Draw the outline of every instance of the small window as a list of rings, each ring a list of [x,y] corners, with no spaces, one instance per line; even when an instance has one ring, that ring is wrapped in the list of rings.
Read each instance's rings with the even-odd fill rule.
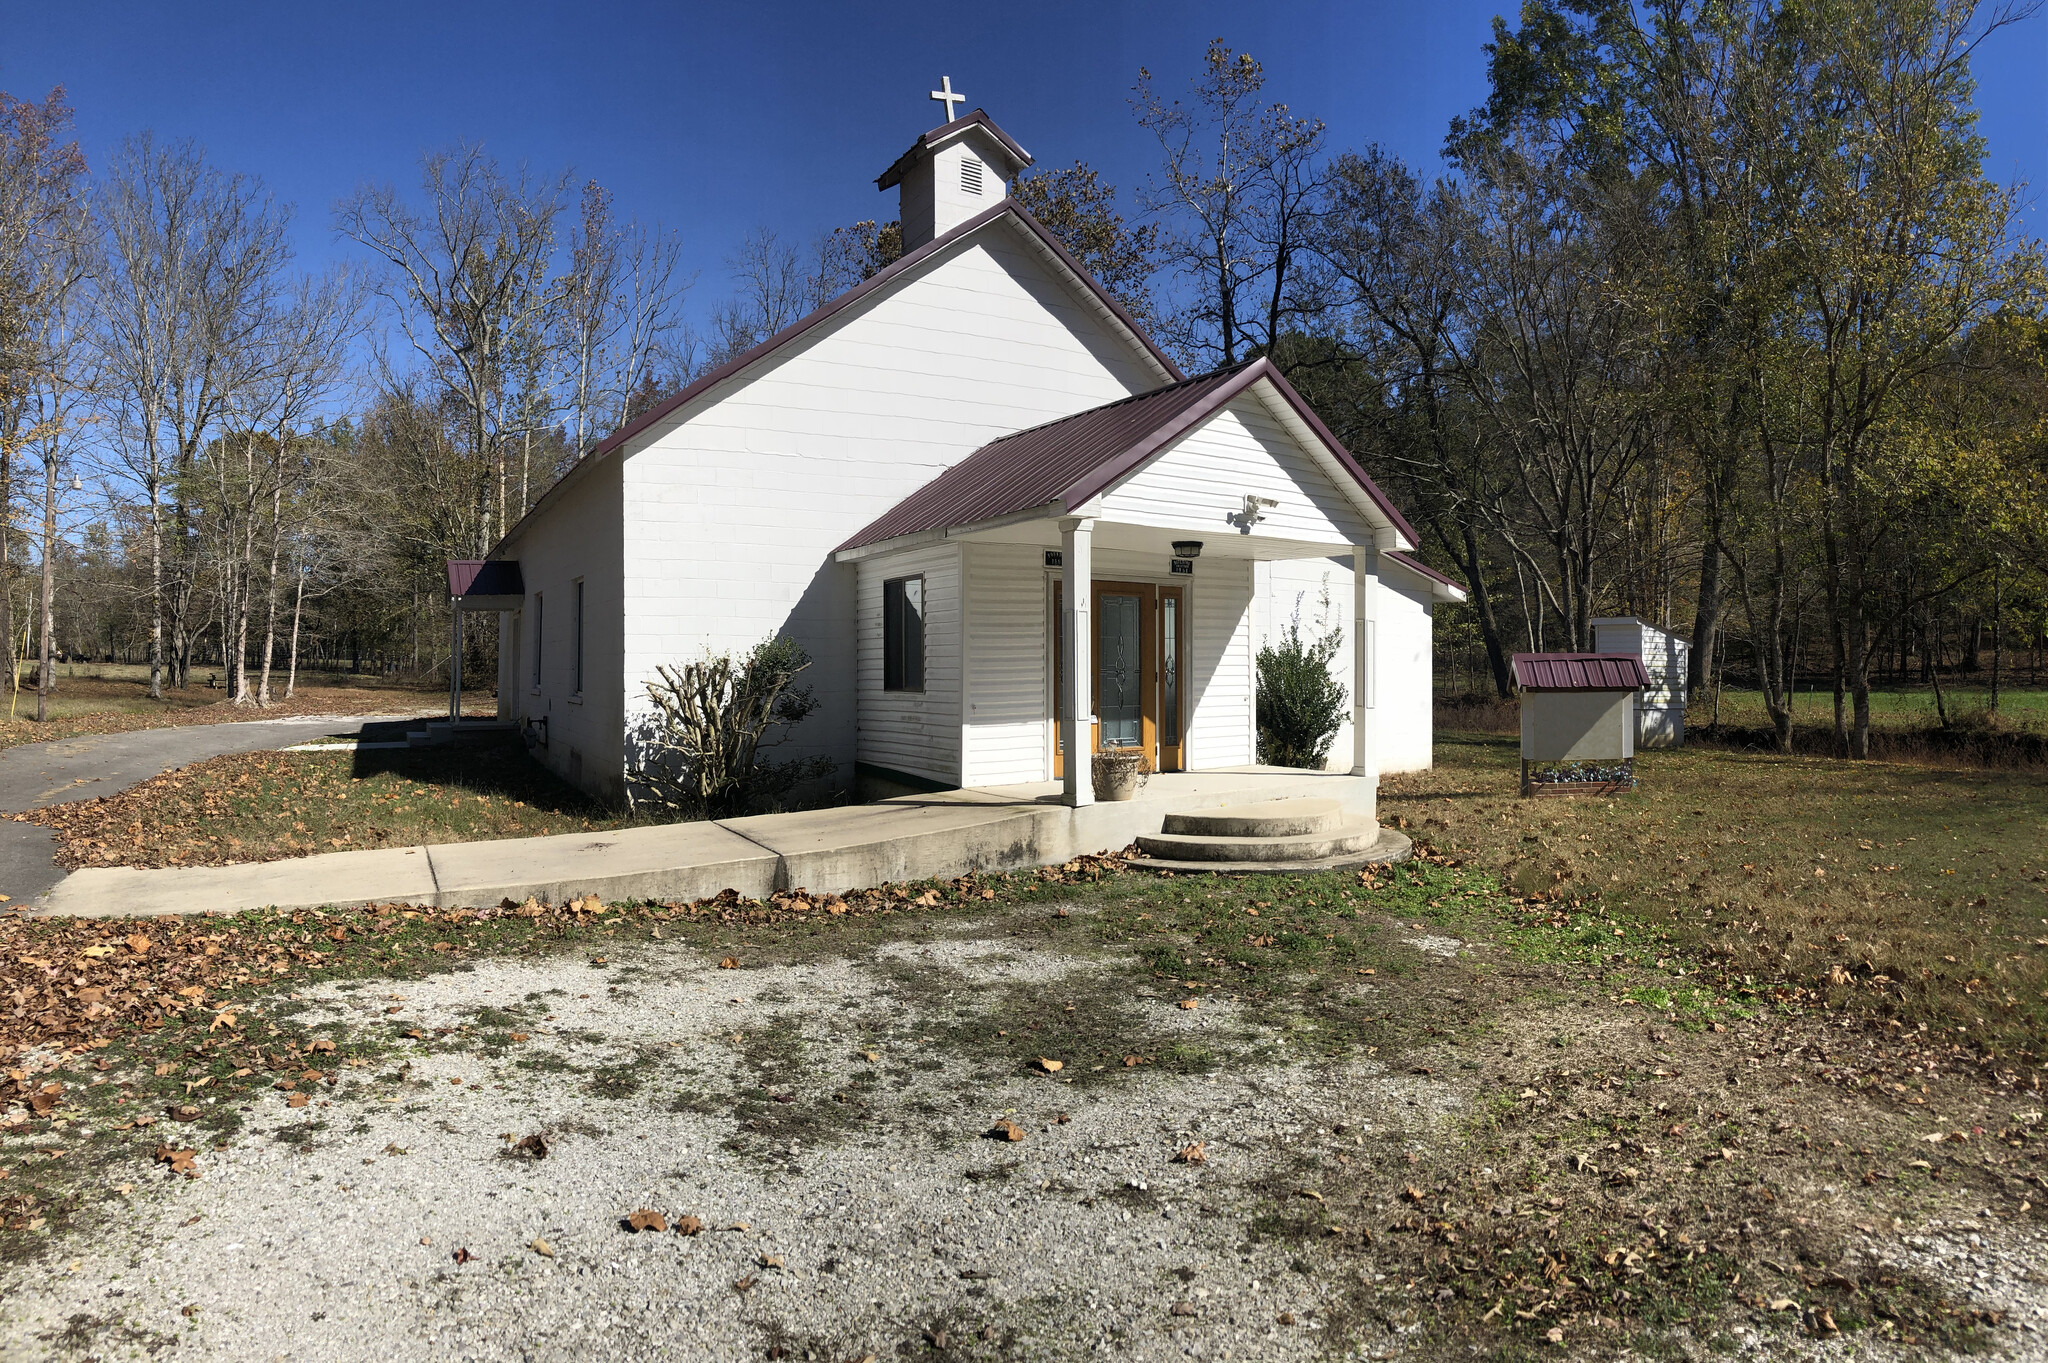
[[[585,618],[584,603],[584,582],[579,579],[573,584],[574,590],[573,612],[574,646],[573,654],[574,662],[574,694],[581,695],[584,691],[584,622]]]
[[[542,685],[544,637],[544,599],[541,593],[536,593],[534,598],[533,635],[532,687],[537,693]]]
[[[922,691],[924,687],[924,580],[922,575],[885,581],[883,587],[884,689],[891,691]]]
[[[963,159],[961,167],[961,183],[963,192],[970,195],[979,196],[983,193],[983,164],[971,156]]]

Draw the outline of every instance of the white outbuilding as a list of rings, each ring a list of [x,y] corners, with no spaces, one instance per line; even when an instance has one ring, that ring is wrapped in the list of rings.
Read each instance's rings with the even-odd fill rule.
[[[1594,650],[1598,653],[1635,655],[1641,662],[1648,681],[1635,698],[1636,742],[1642,748],[1678,747],[1683,745],[1690,641],[1633,616],[1596,618],[1592,621]]]

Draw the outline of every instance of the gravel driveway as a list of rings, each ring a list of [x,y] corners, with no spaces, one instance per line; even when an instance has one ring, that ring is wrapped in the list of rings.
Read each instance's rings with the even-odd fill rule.
[[[1108,1086],[1065,1075],[994,1076],[923,1041],[972,1010],[976,991],[1006,986],[1061,991],[1112,965],[967,935],[822,963],[726,970],[646,947],[604,962],[492,963],[399,986],[305,994],[299,1024],[412,1022],[412,1053],[350,1071],[317,1105],[295,1109],[273,1092],[228,1151],[201,1150],[199,1178],[135,1202],[133,1217],[87,1251],[9,1288],[8,1359],[64,1346],[104,1359],[147,1356],[176,1336],[180,1357],[254,1359],[861,1358],[943,1346],[951,1357],[1067,1358],[1107,1347],[1122,1357],[1293,1358],[1317,1354],[1328,1319],[1318,1274],[1282,1251],[1246,1245],[1243,1220],[1292,1178],[1290,1151],[1399,1128],[1421,1138],[1445,1115],[1443,1091],[1362,1066],[1324,1071],[1284,1064],[1228,1077],[1141,1072]],[[1131,1002],[1185,1036],[1256,1040],[1226,1005],[1185,1011],[1164,996]],[[626,1232],[620,1220],[640,1208],[702,1220],[701,1234]],[[496,1027],[526,1040],[472,1049],[452,1045]],[[546,1158],[519,1155],[511,1138],[545,1137]],[[1014,1122],[1022,1140],[988,1138],[996,1122]],[[1199,1140],[1202,1163],[1173,1162]]]

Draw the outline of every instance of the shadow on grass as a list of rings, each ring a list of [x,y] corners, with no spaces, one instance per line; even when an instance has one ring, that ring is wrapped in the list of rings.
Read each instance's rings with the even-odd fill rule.
[[[388,777],[426,787],[457,788],[469,794],[523,802],[538,813],[611,821],[620,817],[620,812],[567,784],[526,752],[517,740],[491,743],[463,743],[421,748],[360,748],[354,753],[350,776],[360,781]],[[407,724],[364,725],[362,736],[365,744],[403,738]]]

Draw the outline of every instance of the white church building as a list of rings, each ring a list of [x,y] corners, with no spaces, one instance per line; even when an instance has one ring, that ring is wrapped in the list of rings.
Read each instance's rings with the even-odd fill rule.
[[[844,788],[868,795],[1048,782],[1077,807],[1093,800],[1089,764],[1067,754],[1136,747],[1149,771],[1232,769],[1256,763],[1255,653],[1297,613],[1312,633],[1321,614],[1346,637],[1337,664],[1354,706],[1329,766],[1360,775],[1427,767],[1431,754],[1431,607],[1465,598],[1459,586],[1410,558],[1416,532],[1283,377],[1265,360],[1189,378],[1005,189],[1033,158],[979,110],[924,133],[877,181],[899,191],[905,255],[867,280],[597,443],[506,535],[473,585],[451,574],[459,606],[501,610],[500,715],[525,722],[537,759],[596,796],[624,797],[629,733],[655,669],[789,635],[809,652],[819,707],[781,751],[828,754]]]

